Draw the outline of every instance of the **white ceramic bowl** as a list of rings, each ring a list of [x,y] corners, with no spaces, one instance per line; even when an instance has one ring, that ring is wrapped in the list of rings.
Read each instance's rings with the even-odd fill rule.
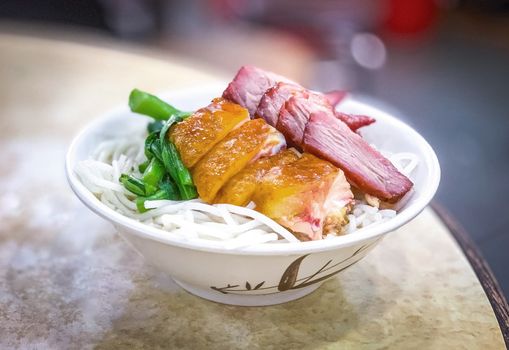
[[[440,170],[436,155],[428,143],[413,129],[383,111],[348,98],[340,107],[343,111],[373,116],[378,121],[363,130],[363,137],[379,148],[391,152],[412,152],[418,156],[419,164],[412,177],[415,191],[395,217],[385,222],[336,239],[309,242],[264,244],[233,251],[219,248],[203,243],[191,243],[173,238],[165,232],[128,218],[104,205],[82,184],[73,170],[79,161],[87,159],[99,142],[115,136],[128,135],[130,131],[145,127],[147,122],[144,117],[131,113],[126,106],[115,109],[94,121],[76,136],[69,149],[66,160],[66,169],[68,180],[75,194],[92,210],[112,223],[126,240],[153,265],[170,275],[178,284],[191,293],[216,302],[237,305],[272,305],[300,298],[318,288],[323,282],[361,259],[388,233],[403,225],[420,213],[433,197],[439,184]],[[193,110],[208,104],[213,97],[220,95],[225,85],[212,86],[166,94],[162,97],[184,110]]]

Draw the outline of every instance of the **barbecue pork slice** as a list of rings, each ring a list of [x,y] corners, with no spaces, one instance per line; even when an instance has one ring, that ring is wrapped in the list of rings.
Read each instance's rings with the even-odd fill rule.
[[[351,130],[356,132],[359,128],[373,124],[376,120],[374,118],[364,115],[351,114],[347,113],[340,112],[338,110],[334,111],[335,117],[339,119],[345,123]]]
[[[348,92],[343,90],[334,90],[323,94],[325,95],[325,96],[332,107],[336,107],[341,101],[343,101],[348,94]]]
[[[362,191],[390,203],[395,203],[411,189],[413,184],[407,177],[399,172],[391,162],[371,146],[360,136],[349,129],[345,123],[338,119],[331,113],[319,111],[311,114],[305,129],[302,145],[304,150],[330,162],[343,170],[349,181]]]
[[[253,66],[242,66],[234,78],[223,93],[223,97],[240,105],[248,109],[251,117],[254,117],[257,108],[264,93],[279,82],[294,83],[285,77],[263,70]]]
[[[223,93],[222,97],[241,105],[248,109],[251,118],[259,117],[264,119],[272,126],[276,126],[278,121],[279,113],[285,102],[289,100],[292,96],[303,95],[307,96],[312,94],[320,96],[319,103],[332,109],[348,94],[344,91],[334,91],[324,94],[313,92],[304,88],[298,84],[280,75],[251,66],[243,66],[237,73],[233,80]],[[355,131],[359,128],[373,123],[374,119],[364,116],[350,115],[338,112],[337,117],[346,123]]]
[[[269,124],[276,127],[280,111],[287,100],[296,95],[307,96],[308,92],[299,85],[281,82],[280,82],[267,90],[262,97],[255,113],[255,117],[262,118]]]
[[[302,94],[291,97],[285,103],[280,111],[276,127],[286,138],[288,145],[292,146],[298,149],[302,149],[302,142],[305,128],[312,113],[321,111],[333,114],[332,110],[324,95],[308,92],[303,95]]]

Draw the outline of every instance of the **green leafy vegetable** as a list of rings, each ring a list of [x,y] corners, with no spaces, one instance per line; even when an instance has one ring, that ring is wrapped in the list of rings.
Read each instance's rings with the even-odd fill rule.
[[[158,120],[152,122],[147,125],[147,130],[149,133],[156,132],[160,132],[165,122]]]
[[[139,212],[147,211],[144,205],[147,200],[158,200],[165,199],[178,200],[182,199],[186,200],[196,198],[197,194],[190,172],[184,165],[175,146],[166,135],[173,124],[177,123],[190,116],[191,112],[183,112],[168,104],[155,96],[134,88],[129,97],[129,104],[131,111],[149,116],[156,120],[148,124],[147,129],[149,133],[145,141],[144,153],[148,159],[137,167],[143,175],[141,179],[125,174],[121,174],[120,181],[124,187],[137,196],[136,205]]]
[[[130,94],[129,99],[129,107],[133,112],[149,116],[157,120],[164,120],[168,119],[171,115],[186,116],[190,115],[192,113],[181,111],[172,106],[155,96],[143,91],[137,89],[133,89]]]
[[[160,140],[164,140],[168,131],[172,125],[183,120],[183,118],[179,116],[172,115],[164,124],[159,132],[159,136]]]
[[[123,184],[126,189],[136,195],[141,196],[149,196],[153,194],[157,191],[157,187],[150,184],[146,184],[141,180],[134,177],[126,174],[122,174],[118,180]]]
[[[145,172],[146,169],[150,163],[150,161],[148,158],[146,161],[138,165],[138,168],[140,172],[141,173]]]
[[[137,208],[140,213],[146,212],[148,209],[145,208],[145,202],[152,200],[177,200],[181,199],[177,188],[170,178],[165,179],[160,185],[160,189],[154,194],[150,196],[146,197],[141,197],[141,196],[136,199],[136,204]]]
[[[161,152],[159,138],[159,134],[158,132],[154,132],[150,134],[149,134],[145,141],[145,154],[148,159],[153,159],[151,158],[155,157],[161,160]]]
[[[160,182],[163,178],[165,174],[165,169],[163,164],[156,158],[152,158],[149,164],[145,170],[142,176],[142,180],[145,185],[153,186],[153,187],[157,188]]]
[[[177,185],[181,195],[182,199],[192,199],[197,197],[197,193],[190,172],[184,165],[174,144],[166,140],[161,140],[161,149],[162,161],[166,169]]]

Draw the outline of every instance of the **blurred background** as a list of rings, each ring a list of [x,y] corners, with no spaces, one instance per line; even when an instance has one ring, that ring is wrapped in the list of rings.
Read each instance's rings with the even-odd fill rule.
[[[509,0],[378,0],[169,0],[1,0],[0,5],[0,32],[23,32],[38,36],[50,36],[68,40],[103,45],[149,48],[160,56],[171,54],[197,66],[212,68],[231,77],[241,64],[251,63],[296,79],[306,86],[320,90],[347,89],[366,101],[377,101],[416,128],[434,147],[440,159],[443,173],[442,181],[436,200],[450,211],[467,230],[486,258],[507,296],[509,292],[509,150]]]

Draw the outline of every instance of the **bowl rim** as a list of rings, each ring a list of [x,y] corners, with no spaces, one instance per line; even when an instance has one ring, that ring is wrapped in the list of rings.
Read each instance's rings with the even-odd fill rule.
[[[418,215],[429,203],[438,189],[441,173],[438,159],[434,151],[427,141],[414,129],[394,116],[372,105],[350,98],[352,103],[376,114],[378,119],[385,119],[402,131],[408,133],[415,144],[421,151],[428,170],[426,185],[417,199],[404,210],[386,222],[362,229],[352,234],[342,236],[329,240],[289,243],[267,243],[236,249],[229,249],[213,245],[204,240],[198,241],[188,241],[168,235],[167,231],[149,226],[126,216],[108,207],[83,185],[71,166],[76,160],[78,146],[110,119],[117,117],[122,113],[131,113],[127,106],[121,105],[102,114],[93,120],[75,135],[67,151],[65,162],[65,170],[68,183],[75,194],[87,207],[100,216],[109,221],[120,231],[119,226],[125,229],[141,238],[154,240],[161,243],[188,249],[216,253],[239,255],[288,255],[305,254],[333,250],[361,243],[384,235],[402,226]],[[198,92],[202,93],[207,90],[214,91],[225,87],[225,82],[214,84],[208,84],[203,86],[164,92],[157,95],[164,99],[176,99]]]

